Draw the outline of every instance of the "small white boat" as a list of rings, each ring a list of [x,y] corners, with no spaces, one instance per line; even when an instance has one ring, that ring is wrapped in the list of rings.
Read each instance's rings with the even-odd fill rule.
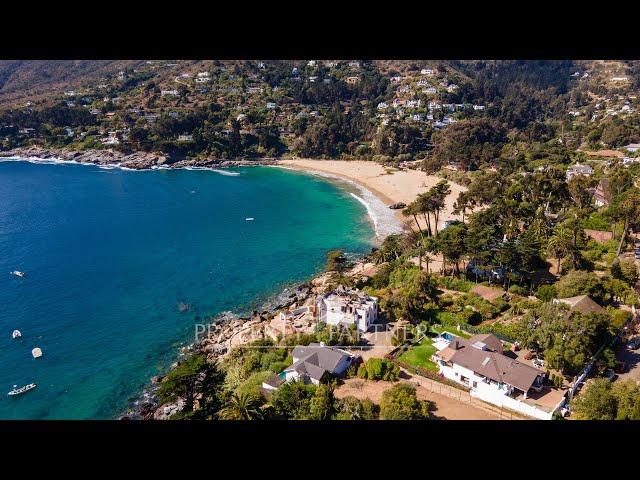
[[[254,217],[248,217],[244,220],[249,221],[253,221],[254,219]]]
[[[9,396],[14,396],[22,394],[27,392],[37,387],[36,383],[33,383],[17,388],[17,385],[14,385],[14,388],[10,391],[8,393]]]
[[[37,347],[32,350],[32,354],[35,359],[40,358],[42,355],[42,350],[39,348]]]
[[[21,332],[17,329],[15,329],[12,333],[12,338],[15,339],[22,337],[22,336]]]
[[[21,278],[24,278],[26,276],[25,272],[14,270],[16,271],[9,272],[13,275],[17,276]]]

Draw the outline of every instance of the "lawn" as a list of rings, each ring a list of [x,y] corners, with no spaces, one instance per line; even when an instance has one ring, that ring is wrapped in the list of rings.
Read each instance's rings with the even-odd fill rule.
[[[432,340],[429,338],[424,338],[419,344],[412,347],[401,355],[398,359],[402,362],[406,363],[415,367],[421,367],[431,371],[437,372],[439,367],[430,359],[431,355],[435,353],[436,349],[432,344]]]

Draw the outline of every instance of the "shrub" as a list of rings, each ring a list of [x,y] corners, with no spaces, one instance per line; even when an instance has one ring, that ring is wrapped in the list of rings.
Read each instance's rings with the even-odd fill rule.
[[[557,297],[557,293],[556,288],[552,285],[541,285],[536,292],[536,297],[543,301],[547,302],[551,301]]]
[[[399,367],[389,360],[376,358],[370,358],[363,366],[363,376],[360,375],[360,368],[357,375],[361,378],[365,378],[371,380],[375,380],[396,381],[399,376]]]
[[[268,370],[275,373],[278,373],[282,371],[286,368],[287,368],[287,364],[285,362],[281,361],[276,361],[269,365]]]
[[[387,420],[413,420],[428,419],[431,406],[428,402],[418,400],[415,387],[406,383],[401,383],[387,390],[383,393],[380,405],[380,418]]]
[[[527,296],[527,289],[524,287],[520,285],[511,285],[511,286],[508,291],[513,294],[523,296]]]

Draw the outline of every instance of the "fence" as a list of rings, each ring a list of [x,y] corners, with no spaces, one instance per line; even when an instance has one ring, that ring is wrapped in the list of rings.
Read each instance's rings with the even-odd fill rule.
[[[438,381],[424,377],[416,378],[415,376],[408,380],[417,386],[422,387],[434,393],[440,394],[475,407],[486,411],[504,420],[523,420],[528,418],[509,409],[490,404],[472,396],[470,392],[460,385],[453,386],[446,384],[439,380]]]

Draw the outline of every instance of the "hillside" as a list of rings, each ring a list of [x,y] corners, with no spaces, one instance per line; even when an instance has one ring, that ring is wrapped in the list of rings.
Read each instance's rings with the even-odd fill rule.
[[[357,158],[387,163],[426,159],[428,169],[437,170],[447,165],[471,170],[494,162],[508,144],[516,154],[524,144],[559,142],[571,150],[615,149],[640,139],[639,101],[635,92],[640,81],[640,62],[619,61],[351,60],[222,61],[210,60],[133,61],[0,61],[0,150],[36,146],[80,150],[105,148],[126,151],[164,152],[174,158],[227,159],[290,155],[313,158]]]

